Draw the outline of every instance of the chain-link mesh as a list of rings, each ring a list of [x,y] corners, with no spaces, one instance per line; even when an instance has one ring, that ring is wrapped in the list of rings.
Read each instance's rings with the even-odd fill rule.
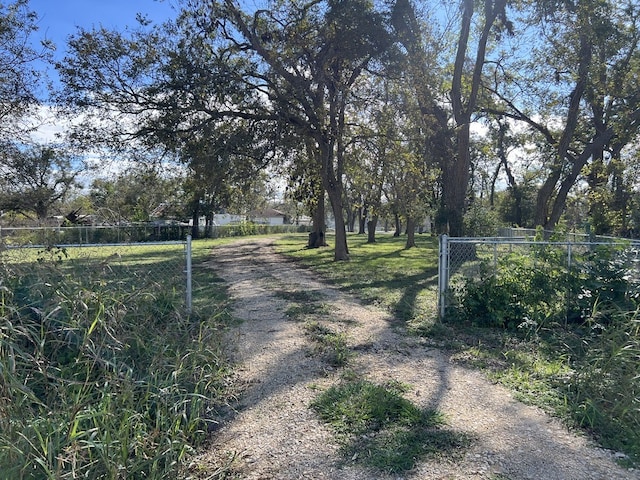
[[[188,310],[189,293],[187,289],[187,245],[184,241],[159,243],[74,245],[51,244],[38,246],[30,245],[0,245],[0,286],[18,281],[17,294],[24,296],[21,304],[38,304],[41,299],[60,292],[58,285],[72,283],[75,288],[93,292],[97,294],[133,298],[142,295],[149,297],[160,308],[164,305],[181,305]]]
[[[451,238],[444,235],[440,238],[439,280],[439,313],[442,318],[446,314],[448,293],[452,286],[462,281],[482,280],[485,276],[503,273],[509,270],[511,263],[515,264],[518,257],[525,257],[542,271],[546,267],[569,274],[577,281],[591,279],[598,275],[600,281],[607,282],[607,276],[623,278],[628,284],[640,289],[640,242],[636,242],[620,240],[604,242],[538,241],[521,238]],[[567,288],[580,290],[581,286],[574,284]]]
[[[183,224],[165,224],[159,225],[144,224],[140,225],[104,226],[97,225],[81,226],[24,227],[0,227],[0,242],[6,245],[40,245],[63,244],[88,245],[95,244],[154,242],[179,241],[184,240],[191,231],[191,227]]]
[[[158,224],[145,223],[139,224],[112,226],[93,225],[81,226],[18,227],[0,227],[0,243],[19,246],[24,245],[75,244],[79,245],[96,244],[184,241],[192,231],[192,226],[181,223],[168,223]],[[302,233],[308,231],[308,227],[303,225],[269,225],[250,223],[243,223],[218,226],[200,226],[198,235],[202,238],[215,238],[280,233]]]

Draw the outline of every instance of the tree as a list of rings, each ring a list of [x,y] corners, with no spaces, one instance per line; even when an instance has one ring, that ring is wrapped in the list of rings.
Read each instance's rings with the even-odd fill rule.
[[[569,194],[581,179],[586,179],[597,190],[602,181],[600,173],[605,164],[618,160],[625,147],[637,138],[640,117],[639,100],[633,79],[637,76],[640,57],[638,50],[638,5],[634,2],[624,3],[586,0],[579,2],[537,2],[526,20],[537,35],[528,36],[528,51],[522,44],[518,62],[509,62],[507,55],[496,62],[491,77],[493,84],[484,84],[497,103],[487,110],[528,126],[539,142],[546,144],[541,150],[547,153],[543,163],[547,175],[538,190],[535,223],[551,230],[558,224],[566,207]]]
[[[511,25],[506,16],[507,0],[486,0],[482,2],[483,9],[475,53],[469,69],[469,42],[471,38],[471,27],[476,3],[472,0],[462,0],[462,15],[458,40],[450,93],[456,134],[456,155],[443,165],[443,194],[444,210],[449,226],[449,233],[453,236],[461,236],[463,232],[463,219],[466,208],[467,193],[470,171],[470,129],[473,114],[478,110],[478,99],[489,40],[493,32],[503,30],[511,31]]]
[[[392,16],[392,22],[399,42],[405,48],[404,63],[399,66],[400,76],[399,83],[409,85],[413,88],[421,132],[423,138],[421,147],[428,170],[437,177],[438,190],[442,191],[444,182],[443,175],[446,167],[456,155],[455,138],[450,107],[445,103],[447,84],[447,71],[446,66],[448,55],[441,39],[442,33],[437,32],[437,21],[428,16],[420,22],[414,6],[409,0],[396,0]],[[449,232],[449,220],[444,195],[437,193],[439,206],[435,219],[435,227],[438,232]],[[396,210],[396,234],[400,234]],[[463,178],[463,182],[469,182]]]
[[[237,3],[231,0],[216,2],[203,0],[196,2],[206,13],[211,26],[240,52],[244,52],[264,67],[258,69],[251,81],[262,90],[272,104],[276,115],[285,122],[296,127],[308,141],[313,162],[318,166],[323,187],[329,198],[336,223],[335,260],[349,259],[343,206],[343,176],[345,169],[345,122],[351,91],[356,81],[391,45],[391,40],[385,28],[383,17],[373,9],[371,2],[363,0],[349,2],[337,1],[298,1],[274,2],[270,10],[258,10],[252,15],[245,13]]]
[[[98,178],[94,179],[89,190],[89,196],[93,210],[101,218],[110,223],[117,225],[123,222],[144,222],[149,221],[152,213],[159,205],[164,204],[171,208],[172,212],[179,217],[184,216],[184,207],[181,203],[180,192],[180,184],[182,179],[168,176],[156,166],[139,162],[130,168],[118,174],[113,178]]]
[[[384,187],[388,179],[389,166],[392,162],[392,146],[397,136],[395,131],[399,122],[396,118],[399,110],[398,105],[392,105],[390,81],[386,76],[368,75],[360,83],[357,93],[357,105],[349,120],[348,139],[346,153],[345,181],[348,188],[345,193],[346,203],[351,205],[351,211],[346,214],[351,217],[352,226],[349,230],[353,231],[353,224],[358,220],[358,234],[368,234],[367,243],[375,243],[376,228],[382,209]]]
[[[47,218],[52,207],[65,198],[71,191],[79,186],[77,178],[82,170],[74,166],[77,161],[64,153],[51,147],[33,146],[14,146],[10,150],[6,149],[1,153],[0,162],[0,210],[6,210],[23,214],[28,217],[35,215],[40,220]]]
[[[228,205],[230,187],[250,181],[273,155],[274,141],[280,133],[275,123],[269,123],[269,113],[262,108],[263,100],[255,89],[249,89],[244,79],[253,66],[229,50],[210,43],[187,11],[178,22],[155,27],[143,23],[134,31],[116,32],[101,28],[94,30],[81,30],[69,41],[69,55],[57,65],[64,87],[58,97],[60,103],[75,109],[81,108],[86,120],[72,132],[70,139],[78,145],[94,147],[100,145],[122,154],[135,149],[179,159],[187,168],[191,176],[184,186],[188,189],[194,237],[199,235],[199,217],[204,214],[211,221],[214,209]]]
[[[22,137],[28,130],[24,122],[18,122],[38,103],[37,96],[37,91],[43,76],[34,67],[35,61],[48,61],[50,54],[51,44],[44,42],[42,49],[38,51],[31,47],[30,38],[37,29],[37,15],[29,9],[28,0],[18,0],[8,4],[0,3],[0,144],[5,144]]]

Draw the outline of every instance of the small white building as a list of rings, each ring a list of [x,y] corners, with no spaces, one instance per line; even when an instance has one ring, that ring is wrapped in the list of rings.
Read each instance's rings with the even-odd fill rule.
[[[218,214],[214,214],[213,221],[214,225],[223,226],[223,225],[236,224],[244,222],[245,220],[244,216],[234,214],[224,213],[220,213]],[[200,223],[204,225],[204,221]]]
[[[287,218],[286,214],[278,210],[269,208],[264,210],[256,211],[251,212],[248,216],[248,220],[259,224],[263,224],[272,226],[279,225],[283,225],[287,223]]]

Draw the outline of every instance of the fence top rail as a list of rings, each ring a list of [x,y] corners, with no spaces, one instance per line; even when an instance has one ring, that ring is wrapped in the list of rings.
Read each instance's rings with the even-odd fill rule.
[[[538,241],[523,237],[447,237],[447,243],[504,244],[515,244],[538,245],[574,246],[615,245],[624,245],[640,246],[640,241],[628,239],[613,239],[609,241]]]
[[[4,248],[9,249],[40,248],[48,248],[52,247],[65,248],[76,248],[99,247],[119,247],[142,246],[151,246],[180,245],[185,245],[188,241],[157,241],[155,242],[142,242],[120,243],[103,243],[81,244],[55,244],[51,245],[37,244],[13,245],[10,244],[1,246]]]

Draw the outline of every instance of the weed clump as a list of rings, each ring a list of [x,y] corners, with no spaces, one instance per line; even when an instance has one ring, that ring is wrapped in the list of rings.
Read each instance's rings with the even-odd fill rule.
[[[426,457],[459,456],[470,443],[470,439],[467,435],[446,429],[444,416],[437,411],[429,410],[422,410],[402,396],[405,386],[394,382],[382,386],[365,380],[354,380],[328,389],[317,398],[311,406],[323,421],[330,425],[335,432],[342,447],[342,452],[345,458],[392,474],[412,469],[418,461]]]

